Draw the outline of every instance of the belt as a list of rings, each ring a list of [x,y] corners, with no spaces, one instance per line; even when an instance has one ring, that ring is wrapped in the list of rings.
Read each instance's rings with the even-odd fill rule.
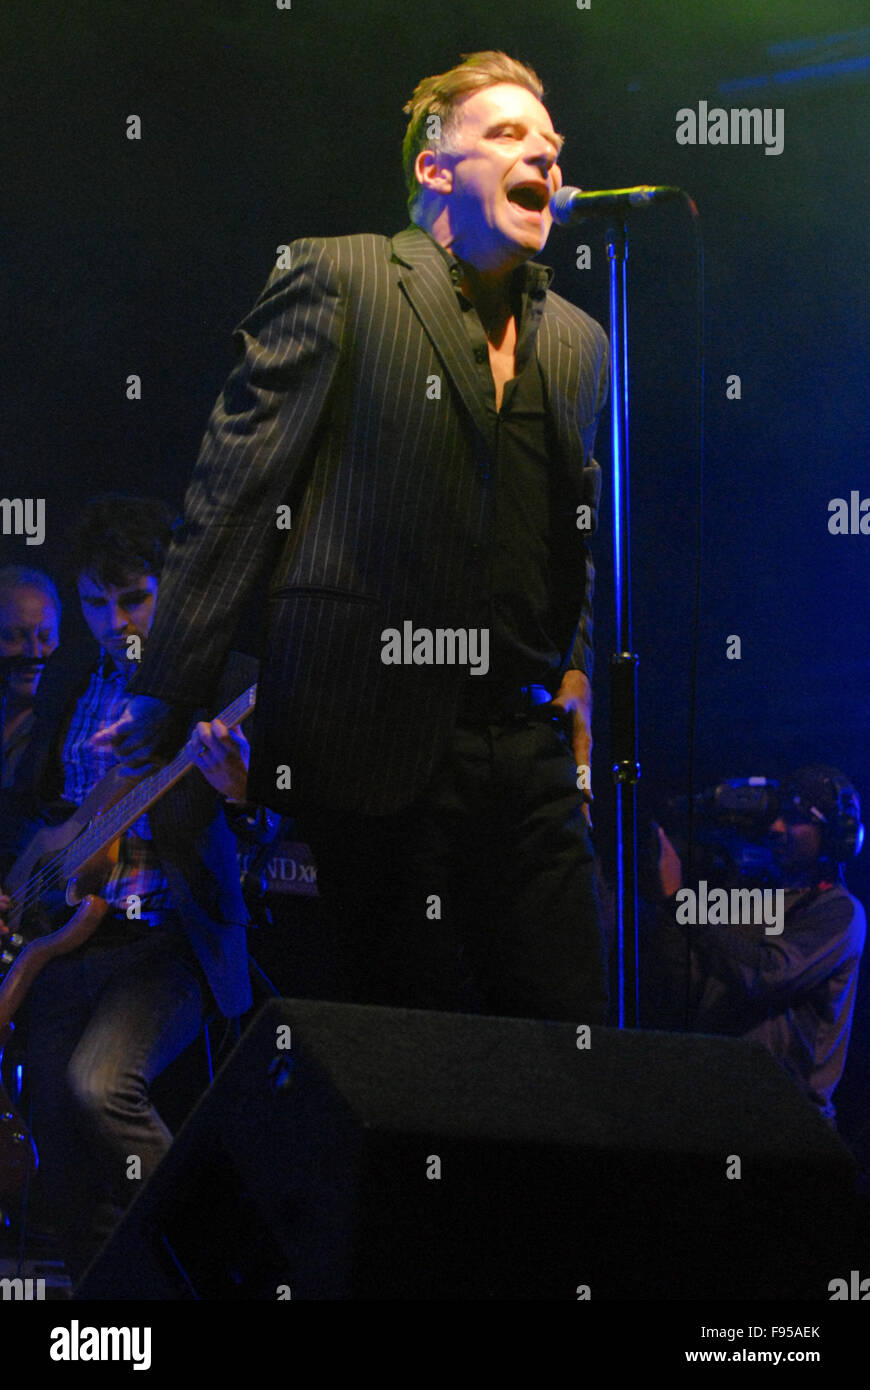
[[[549,708],[553,696],[543,685],[532,684],[491,695],[476,708],[463,706],[460,710],[458,723],[480,725],[531,716],[539,717],[545,722],[551,720],[564,724],[563,712]]]

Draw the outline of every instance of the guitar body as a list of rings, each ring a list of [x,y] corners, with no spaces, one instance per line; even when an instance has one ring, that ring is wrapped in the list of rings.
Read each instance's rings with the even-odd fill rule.
[[[0,1037],[7,1037],[11,1022],[36,977],[50,960],[75,949],[92,936],[108,909],[106,900],[90,895],[81,904],[69,922],[55,932],[33,939],[17,956],[0,984]],[[0,1196],[8,1198],[18,1195],[36,1168],[34,1146],[29,1132],[0,1082]]]
[[[11,1021],[37,975],[52,958],[77,948],[93,935],[109,906],[99,895],[119,857],[120,837],[106,844],[83,863],[78,864],[74,849],[80,836],[93,826],[137,784],[112,769],[94,788],[82,804],[60,826],[42,827],[36,832],[6,877],[6,886],[14,903],[7,922],[9,933],[0,939],[0,1032]],[[27,945],[21,919],[31,910],[37,924],[46,922],[39,899],[27,894],[27,886],[47,861],[58,860],[61,880],[66,882],[65,898],[68,905],[79,909],[62,927],[33,936]],[[67,874],[68,862],[76,870],[70,878]]]
[[[4,933],[0,937],[0,1032],[11,1021],[36,976],[52,958],[75,949],[94,933],[110,907],[101,894],[118,858],[121,836],[195,764],[195,750],[187,743],[167,766],[137,779],[122,775],[120,768],[112,768],[61,826],[40,828],[7,875],[5,885],[11,901]],[[239,696],[218,716],[228,728],[233,728],[252,712],[256,698],[256,684]],[[45,930],[47,905],[59,903],[58,890],[62,890],[68,905],[78,907],[72,918],[57,930]],[[31,913],[36,917],[38,934],[28,941],[25,933]]]
[[[136,786],[137,782],[129,778],[122,778],[114,767],[93,789],[89,795],[61,825],[41,827],[33,836],[6,876],[3,889],[13,897],[13,906],[6,922],[11,932],[18,931],[26,904],[14,900],[44,862],[73,846],[79,836]],[[95,892],[104,885],[118,854],[118,839],[79,868],[76,876],[82,891],[71,897],[67,888],[67,901],[73,906],[88,893]],[[71,873],[64,876],[69,883]]]
[[[88,859],[67,882],[66,893],[66,901],[71,906],[75,906],[82,902],[86,896],[98,893],[105,885],[119,857],[120,849],[120,836]],[[98,826],[101,813],[91,822]]]
[[[13,904],[7,918],[7,924],[11,932],[16,932],[20,929],[25,911],[31,904],[21,898],[22,889],[34,876],[42,863],[62,852],[86,826],[87,822],[80,823],[77,812],[60,826],[42,828],[37,831],[4,879],[4,890],[12,896]]]
[[[83,901],[74,915],[64,926],[49,934],[37,937],[24,947],[7,972],[0,988],[0,1031],[10,1023],[36,977],[50,960],[75,949],[93,935],[108,910],[107,901],[95,895],[89,895]]]
[[[119,854],[119,838],[85,863],[66,887],[66,902],[79,908],[63,926],[48,934],[37,936],[25,945],[19,929],[26,910],[26,902],[14,902],[8,920],[8,934],[0,937],[0,958],[5,969],[0,986],[0,1045],[8,1036],[13,1019],[38,974],[55,957],[76,949],[92,936],[108,910],[108,903],[89,888],[104,885]],[[36,1170],[37,1161],[31,1134],[0,1081],[0,1197],[8,1201],[17,1197]],[[102,782],[61,826],[40,828],[7,875],[6,882],[11,894],[21,889],[44,861],[64,852],[103,810],[94,810]],[[120,778],[110,773],[111,783],[104,788],[107,796],[106,809],[127,791]]]
[[[117,861],[122,834],[195,764],[195,750],[187,745],[161,770],[134,780],[113,767],[61,826],[42,828],[35,834],[6,877],[4,888],[12,900],[0,938],[0,1050],[13,1018],[38,974],[51,959],[76,949],[93,935],[110,908],[100,893]],[[18,1193],[36,1166],[31,1136],[0,1083],[0,1197]],[[28,941],[25,932],[31,916],[46,921],[45,907],[62,887],[68,904],[77,908],[70,920],[55,931],[45,931]],[[256,698],[256,684],[239,696],[218,716],[229,729],[235,727],[253,711]]]

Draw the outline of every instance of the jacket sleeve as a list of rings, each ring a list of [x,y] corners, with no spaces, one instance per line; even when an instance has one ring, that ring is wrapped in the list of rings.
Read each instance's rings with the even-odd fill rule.
[[[594,594],[595,566],[587,544],[585,557],[586,575],[586,583],[585,596],[580,621],[578,625],[571,654],[566,669],[584,672],[591,683],[593,672],[594,661],[593,640],[593,608],[592,603]]]
[[[243,849],[253,846],[263,847],[275,840],[282,819],[281,814],[263,806],[250,803],[240,806],[220,797],[226,822]],[[238,652],[232,652],[218,690],[217,704],[222,707],[228,704],[258,681],[259,665],[257,659]],[[249,736],[248,728],[243,723],[242,730]],[[196,769],[196,775],[202,777],[201,769]]]
[[[829,897],[823,893],[809,908],[786,915],[782,934],[750,937],[730,926],[678,925],[673,918],[673,930],[689,934],[694,979],[700,1011],[706,1013],[713,1007],[762,1002],[773,1011],[782,1010],[851,963],[857,963],[864,945],[865,923],[863,908],[847,894]]]
[[[592,455],[600,417],[607,400],[609,388],[609,362],[607,337],[601,332],[601,351],[597,367],[596,401],[594,417],[582,430],[584,450],[583,502],[591,508],[593,534],[596,528],[602,483],[601,467]],[[593,602],[595,578],[595,568],[588,540],[584,543],[586,576],[585,595],[573,646],[567,669],[582,670],[591,681],[593,672]]]
[[[193,706],[210,700],[238,620],[261,571],[277,554],[283,533],[277,529],[278,506],[296,501],[306,480],[312,444],[323,419],[340,356],[344,315],[343,297],[335,269],[322,243],[308,240],[292,243],[289,268],[275,269],[256,305],[234,332],[239,358],[212,412],[185,500],[184,523],[170,550],[161,582],[160,605],[133,691]]]

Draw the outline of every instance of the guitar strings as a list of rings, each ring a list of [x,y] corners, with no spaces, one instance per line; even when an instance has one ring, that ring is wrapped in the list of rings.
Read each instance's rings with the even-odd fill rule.
[[[190,744],[186,743],[169,763],[133,788],[101,817],[91,822],[80,835],[51,858],[19,889],[9,895],[13,914],[16,910],[22,915],[39,901],[40,896],[63,881],[63,866],[71,851],[87,842],[89,836],[96,844],[79,864],[79,869],[96,853],[124,833],[168,787],[195,764],[194,756],[187,751]],[[256,694],[256,684],[236,698],[218,718],[229,727],[235,727],[254,706]],[[138,807],[124,827],[124,818],[131,803],[140,799],[143,791],[147,791],[144,808]],[[161,782],[165,783],[152,798],[149,793]],[[109,839],[104,838],[107,828],[115,831]],[[120,820],[122,828],[116,829],[115,824]]]
[[[139,794],[153,781],[157,781],[174,766],[176,759],[158,773],[140,783],[102,817],[87,826],[81,834],[51,858],[18,890],[10,895],[11,905],[23,913],[33,906],[46,890],[59,885],[63,880],[63,865],[70,852],[87,845],[89,838],[96,842],[93,849],[80,861],[80,867],[99,850],[123,833],[123,829],[116,829],[115,822],[119,819],[118,814]],[[137,807],[130,824],[144,812]],[[107,830],[114,832],[109,839],[104,838]]]

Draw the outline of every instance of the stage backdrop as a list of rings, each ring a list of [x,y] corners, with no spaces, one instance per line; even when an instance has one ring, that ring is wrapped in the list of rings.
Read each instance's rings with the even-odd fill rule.
[[[3,508],[2,562],[39,564],[64,582],[64,642],[81,632],[65,569],[77,503],[109,487],[158,493],[180,504],[208,411],[233,361],[230,333],[264,284],[280,245],[305,234],[392,233],[407,222],[399,157],[405,102],[417,80],[480,48],[502,48],[539,69],[556,128],[565,133],[564,180],[590,189],[646,182],[680,184],[694,196],[703,220],[707,279],[707,453],[700,499],[695,441],[697,276],[692,228],[679,205],[637,214],[631,222],[630,325],[634,646],[640,657],[641,813],[655,813],[685,785],[697,510],[700,505],[703,561],[698,646],[697,786],[727,775],[776,774],[802,761],[839,763],[870,799],[866,725],[868,573],[867,356],[870,238],[866,213],[870,46],[865,0],[693,3],[682,0],[450,0],[430,7],[406,0],[183,0],[96,0],[62,5],[6,0],[2,44],[4,212],[1,493],[5,500],[45,499],[44,535],[14,534],[15,509]],[[613,801],[608,779],[607,668],[614,641],[610,485],[606,479],[597,554],[595,779],[600,850],[609,868]],[[560,292],[606,322],[606,256],[600,227],[553,233],[545,252]],[[866,988],[859,1009],[854,1058],[867,1057]],[[735,131],[728,112],[756,108],[763,116]],[[855,870],[853,888],[870,898],[867,864]],[[610,430],[603,424],[597,456],[608,467]],[[142,398],[129,399],[128,378],[139,377]]]

